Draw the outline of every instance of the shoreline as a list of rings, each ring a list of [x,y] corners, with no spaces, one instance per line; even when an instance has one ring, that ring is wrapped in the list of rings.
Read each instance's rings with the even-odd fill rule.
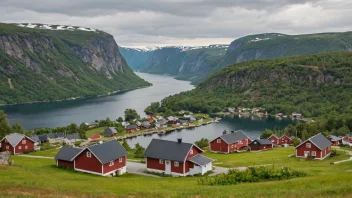
[[[10,104],[0,104],[0,107],[12,106],[19,105],[35,104],[44,103],[51,103],[56,102],[71,101],[81,99],[96,98],[108,96],[111,96],[122,92],[129,91],[146,88],[149,87],[153,86],[153,84],[149,85],[148,85],[131,89],[126,89],[109,92],[110,93],[100,95],[84,97],[82,96],[74,97],[66,99],[57,100],[51,101],[38,101],[22,103]]]

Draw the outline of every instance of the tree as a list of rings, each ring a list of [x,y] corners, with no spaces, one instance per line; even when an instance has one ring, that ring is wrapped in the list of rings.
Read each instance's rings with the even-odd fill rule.
[[[136,150],[135,153],[135,157],[138,158],[143,158],[144,152],[145,152],[145,148],[143,148],[143,147],[139,145],[139,144],[138,142],[135,146]]]
[[[116,120],[120,123],[123,122],[123,118],[121,117],[120,117]]]
[[[105,121],[107,127],[108,126],[113,126],[114,125],[112,121],[111,121],[109,117],[107,117]]]
[[[338,136],[343,136],[349,133],[350,133],[350,131],[348,127],[344,126],[340,128],[336,131],[336,132]]]
[[[12,133],[17,133],[24,134],[25,132],[25,131],[21,124],[17,121],[12,125]]]
[[[209,140],[205,138],[203,138],[200,140],[195,142],[195,143],[199,148],[203,149],[209,146]]]
[[[224,135],[228,133],[227,132],[225,129],[223,132]]]
[[[135,119],[139,119],[140,117],[136,111],[137,110],[131,109],[126,109],[124,113],[125,113],[125,121],[131,121]]]
[[[67,134],[71,134],[78,133],[78,128],[77,124],[73,123],[72,123],[66,127],[66,130]]]
[[[126,140],[124,138],[122,145],[127,151],[131,151],[132,150],[130,146],[128,144]]]
[[[78,135],[79,135],[81,139],[85,139],[86,137],[86,131],[88,130],[88,126],[84,123],[83,123],[79,126]]]
[[[149,106],[144,110],[146,114],[151,115],[152,115],[159,112],[160,107],[160,103],[158,102],[152,102],[150,106]]]
[[[285,135],[286,135],[290,137],[291,136],[296,136],[296,128],[291,124],[289,124],[284,130]]]
[[[300,140],[296,137],[295,137],[292,142],[293,146],[295,147],[299,145],[300,144]]]
[[[6,114],[1,110],[0,111],[0,139],[1,139],[7,135],[11,133],[11,127],[10,127],[8,119]]]
[[[262,139],[266,139],[270,137],[273,133],[273,131],[269,129],[265,129],[263,133],[261,134],[260,138]]]

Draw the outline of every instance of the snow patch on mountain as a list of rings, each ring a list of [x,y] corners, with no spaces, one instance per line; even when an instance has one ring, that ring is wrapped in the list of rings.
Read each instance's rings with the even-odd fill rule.
[[[43,29],[52,30],[66,30],[73,31],[77,30],[84,31],[95,32],[99,31],[97,29],[89,28],[79,27],[75,26],[59,25],[41,24],[23,23],[18,23],[17,26],[29,28]]]

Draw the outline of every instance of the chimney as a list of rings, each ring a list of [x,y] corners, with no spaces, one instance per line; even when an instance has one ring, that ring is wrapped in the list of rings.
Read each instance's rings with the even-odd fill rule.
[[[182,138],[178,138],[177,141],[178,143],[182,143]]]

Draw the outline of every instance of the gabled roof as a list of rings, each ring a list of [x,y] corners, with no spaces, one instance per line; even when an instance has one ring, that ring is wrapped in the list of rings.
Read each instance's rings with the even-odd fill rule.
[[[104,132],[106,135],[114,134],[118,133],[114,127],[109,127],[105,129]]]
[[[35,142],[35,141],[28,137],[22,134],[17,133],[14,133],[10,134],[4,137],[0,142],[2,142],[5,138],[14,148],[23,138],[24,137],[28,138],[30,141]]]
[[[232,131],[231,133],[227,134],[225,134],[219,137],[222,139],[228,144],[232,144],[239,141],[246,139],[251,139],[241,130],[237,130],[239,131]]]
[[[254,140],[250,143],[248,144],[251,145],[255,143],[253,142],[258,142],[259,145],[272,145],[272,142],[270,140],[266,139],[256,139]]]
[[[40,142],[39,137],[38,135],[34,135],[30,136],[30,138],[31,139],[35,142]]]
[[[84,149],[82,148],[75,148],[67,146],[63,146],[60,150],[55,157],[56,160],[73,161],[76,156]]]
[[[201,149],[194,145],[193,144],[181,142],[182,143],[172,141],[157,139],[153,139],[147,148],[144,154],[145,158],[146,157],[157,159],[169,160],[181,162],[185,161],[186,158],[192,146],[194,146],[202,152],[203,152]]]
[[[145,121],[141,124],[144,126],[150,126],[151,125],[149,121]]]
[[[99,161],[103,164],[105,164],[111,161],[115,160],[128,154],[126,150],[121,145],[118,141],[114,140],[106,142],[105,142],[101,144],[93,145],[87,148],[94,154],[94,156],[98,158]]]
[[[138,128],[138,126],[134,124],[130,125],[129,125],[125,128],[127,129],[131,129]]]
[[[270,135],[268,139],[271,137],[276,137],[274,138],[279,139],[275,134],[271,134],[273,135]]]
[[[70,134],[66,136],[66,139],[70,140],[75,139],[81,139],[79,135],[76,133],[72,134]]]
[[[64,138],[65,137],[65,133],[63,132],[58,132],[60,133],[55,133],[55,138]]]
[[[286,135],[285,134],[281,136],[280,139],[283,137],[285,137],[289,139],[291,139]]]
[[[189,161],[202,166],[202,165],[206,165],[214,161],[214,160],[211,159],[204,156],[200,154],[198,154],[194,156],[193,157],[188,159],[188,161]]]
[[[48,141],[48,135],[46,134],[42,134],[44,135],[39,135],[38,137],[41,142]]]
[[[342,139],[341,137],[338,137],[334,135],[329,135],[329,136],[331,139],[331,141],[338,141]]]
[[[294,148],[296,148],[300,147],[300,146],[308,141],[310,141],[312,143],[321,150],[323,150],[329,146],[333,145],[332,144],[332,142],[328,140],[325,136],[320,133],[318,134],[314,136],[313,136],[300,144],[299,145]]]
[[[51,139],[55,138],[55,134],[51,133],[46,134],[47,136],[47,138]]]

